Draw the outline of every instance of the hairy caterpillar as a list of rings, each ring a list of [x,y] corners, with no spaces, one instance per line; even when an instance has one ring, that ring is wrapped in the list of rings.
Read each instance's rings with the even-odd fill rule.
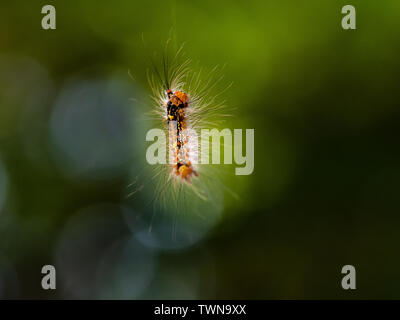
[[[186,149],[189,138],[186,132],[188,123],[184,109],[188,108],[189,100],[188,95],[181,91],[177,91],[173,92],[169,87],[166,91],[168,97],[168,101],[166,105],[167,113],[167,119],[169,126],[170,147],[172,154],[175,159],[174,170],[177,176],[179,176],[189,182],[192,175],[198,175],[194,169],[190,157],[190,149]]]
[[[222,211],[224,190],[228,190],[221,180],[221,166],[199,163],[203,146],[195,144],[194,134],[202,129],[218,128],[229,114],[224,102],[219,99],[220,95],[228,89],[231,85],[223,86],[218,90],[222,82],[221,68],[217,66],[205,73],[201,68],[196,71],[191,67],[191,60],[183,58],[182,47],[171,57],[167,54],[163,55],[157,64],[152,59],[152,68],[148,70],[147,77],[151,92],[150,96],[152,104],[145,103],[147,119],[152,121],[152,128],[161,128],[168,139],[161,141],[169,155],[169,161],[163,164],[145,165],[145,169],[152,177],[145,179],[145,188],[142,184],[139,191],[144,190],[141,194],[148,194],[152,196],[153,211],[149,222],[151,230],[157,230],[157,226],[163,228],[162,219],[154,219],[157,213],[165,213],[161,217],[173,216],[173,234],[176,235],[177,223],[185,225],[184,231],[189,233],[185,238],[191,238],[189,242],[193,242],[215,224],[218,220]],[[132,186],[137,185],[137,176]],[[143,207],[142,212],[149,211]],[[134,190],[132,194],[138,191]]]
[[[192,145],[191,134],[203,128],[214,128],[222,123],[227,114],[223,112],[226,108],[224,102],[217,99],[229,86],[226,87],[218,93],[213,95],[211,93],[224,77],[215,75],[219,72],[218,65],[208,73],[203,74],[202,70],[195,72],[190,69],[190,59],[185,59],[182,63],[182,46],[170,60],[166,53],[162,58],[162,62],[160,68],[153,63],[152,70],[148,72],[148,81],[152,90],[152,98],[155,108],[151,113],[154,117],[167,123],[168,144],[165,148],[169,151],[172,168],[172,173],[168,179],[171,183],[174,176],[182,181],[189,182],[203,173],[204,166],[196,162],[200,156],[198,147],[203,150],[202,146]],[[197,185],[190,184],[190,188],[200,196],[205,192],[205,187],[199,184],[206,179],[206,175],[195,180],[201,180]],[[161,123],[161,127],[165,127],[165,123]],[[212,175],[216,180],[216,174]],[[201,76],[206,77],[204,81]]]

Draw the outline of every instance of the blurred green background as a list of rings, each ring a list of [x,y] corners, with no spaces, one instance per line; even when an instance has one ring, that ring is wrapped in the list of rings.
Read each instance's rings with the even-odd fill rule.
[[[399,0],[253,1],[246,2],[210,1],[17,1],[0,1],[0,298],[112,298],[135,299],[162,298],[242,298],[269,299],[400,298],[399,211],[400,152],[398,148],[400,56],[400,4]],[[219,215],[201,224],[179,225],[176,239],[171,239],[171,221],[159,217],[152,233],[147,232],[150,211],[142,208],[146,194],[127,199],[128,187],[143,163],[144,125],[140,122],[142,109],[131,99],[146,97],[149,93],[145,78],[150,54],[161,51],[169,36],[177,46],[185,42],[185,55],[206,68],[225,64],[225,81],[235,83],[224,95],[228,105],[236,109],[226,128],[255,128],[255,172],[249,176],[229,176],[226,183],[240,198],[236,200],[226,194]],[[57,290],[44,291],[41,287],[41,267],[51,263],[57,268]],[[355,265],[357,272],[357,289],[346,291],[341,288],[341,267],[347,264]],[[357,12],[357,30],[341,29],[341,7],[353,4]],[[47,4],[55,5],[58,29],[43,31],[41,8]]]

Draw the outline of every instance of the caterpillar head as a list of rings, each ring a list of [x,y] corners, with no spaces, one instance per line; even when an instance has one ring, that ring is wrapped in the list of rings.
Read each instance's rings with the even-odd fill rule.
[[[170,103],[178,107],[185,107],[188,105],[188,101],[189,101],[188,95],[181,91],[176,91],[174,92],[170,89],[169,88],[166,92]]]

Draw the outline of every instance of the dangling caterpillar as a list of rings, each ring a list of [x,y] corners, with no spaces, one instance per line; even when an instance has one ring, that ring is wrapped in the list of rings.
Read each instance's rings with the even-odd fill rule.
[[[182,199],[181,194],[192,193],[203,199],[210,198],[210,190],[219,183],[217,168],[205,165],[199,161],[203,154],[203,145],[199,144],[198,133],[201,129],[215,128],[223,122],[228,115],[224,102],[219,100],[218,96],[228,89],[230,85],[213,95],[212,92],[223,78],[217,66],[203,74],[202,68],[196,73],[190,65],[192,61],[183,58],[182,47],[175,53],[171,56],[167,52],[161,56],[161,63],[155,63],[152,59],[151,64],[152,68],[147,71],[148,82],[152,91],[151,98],[154,103],[154,108],[150,111],[151,119],[156,121],[165,128],[165,132],[168,136],[165,147],[169,155],[169,166],[164,164],[155,168],[155,176],[159,177],[158,181],[165,181],[159,183],[155,190],[161,198],[177,198]],[[174,195],[164,197],[167,192]]]
[[[171,89],[167,89],[166,92],[168,99],[166,104],[167,118],[169,130],[170,142],[170,151],[175,159],[174,170],[176,175],[189,182],[192,175],[199,176],[193,168],[190,158],[190,150],[187,149],[187,145],[189,138],[185,132],[188,124],[187,122],[185,110],[188,107],[189,99],[188,95],[182,91],[177,91],[173,92]]]
[[[199,135],[202,131],[220,127],[224,122],[225,118],[231,116],[230,110],[226,108],[225,101],[219,98],[229,88],[231,84],[218,89],[223,78],[221,67],[217,66],[209,70],[192,65],[191,60],[185,58],[181,47],[174,53],[168,50],[167,43],[164,54],[160,56],[155,53],[151,59],[151,66],[147,71],[147,79],[151,92],[150,97],[152,104],[145,102],[146,118],[152,123],[150,128],[158,130],[157,139],[153,145],[157,145],[153,154],[157,160],[135,177],[135,182],[129,186],[135,188],[140,180],[139,175],[147,173],[150,177],[146,177],[142,186],[149,186],[145,189],[151,196],[151,202],[153,206],[153,213],[151,217],[150,230],[152,227],[155,215],[161,212],[174,217],[174,227],[178,217],[180,222],[197,221],[195,229],[202,230],[205,225],[213,224],[217,221],[223,206],[223,197],[226,190],[232,193],[221,180],[222,166],[214,166],[203,160],[203,156],[208,154],[210,147],[208,140],[199,139]],[[196,238],[196,232],[190,234],[191,239]],[[196,219],[201,216],[201,221]]]

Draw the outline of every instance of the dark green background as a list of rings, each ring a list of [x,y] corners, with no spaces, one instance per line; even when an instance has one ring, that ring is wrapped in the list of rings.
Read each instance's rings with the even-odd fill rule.
[[[374,1],[370,0],[244,1],[22,1],[2,0],[0,4],[0,199],[0,298],[255,298],[259,299],[340,298],[398,298],[400,293],[399,210],[400,153],[398,148],[400,59],[400,2],[396,0]],[[92,277],[102,266],[100,257],[117,238],[133,236],[121,214],[120,205],[136,213],[138,200],[126,200],[127,186],[132,180],[131,171],[139,162],[137,152],[144,142],[138,107],[130,107],[129,97],[145,96],[149,93],[145,78],[151,53],[161,50],[169,37],[176,46],[185,43],[185,55],[206,68],[226,64],[223,81],[235,83],[224,95],[228,105],[236,108],[227,128],[255,128],[255,172],[250,176],[229,176],[227,185],[240,195],[239,201],[226,196],[222,216],[203,238],[183,248],[167,249],[151,249],[134,240],[135,248],[118,258],[120,247],[112,247],[98,280]],[[80,79],[93,83],[90,102],[99,94],[106,118],[111,119],[115,130],[83,143],[99,142],[99,147],[79,150],[72,166],[59,151],[51,135],[55,106],[71,82],[84,94],[88,87]],[[57,291],[41,290],[41,266],[53,263],[57,270]],[[341,267],[347,264],[355,265],[357,272],[357,289],[346,291],[341,288]],[[52,3],[57,9],[57,30],[41,29],[41,7]],[[353,4],[357,11],[357,30],[343,30],[341,9],[344,4]],[[98,112],[91,114],[90,108],[73,127],[72,138],[80,137],[86,120],[96,125]],[[92,153],[106,167],[89,173],[79,167]],[[109,165],[112,141],[124,141],[118,150],[123,159]],[[104,93],[105,84],[116,78],[123,83],[116,92]],[[118,101],[121,113],[110,113],[107,101]],[[76,257],[63,266],[64,255]],[[80,214],[88,208],[94,208],[88,216]]]

